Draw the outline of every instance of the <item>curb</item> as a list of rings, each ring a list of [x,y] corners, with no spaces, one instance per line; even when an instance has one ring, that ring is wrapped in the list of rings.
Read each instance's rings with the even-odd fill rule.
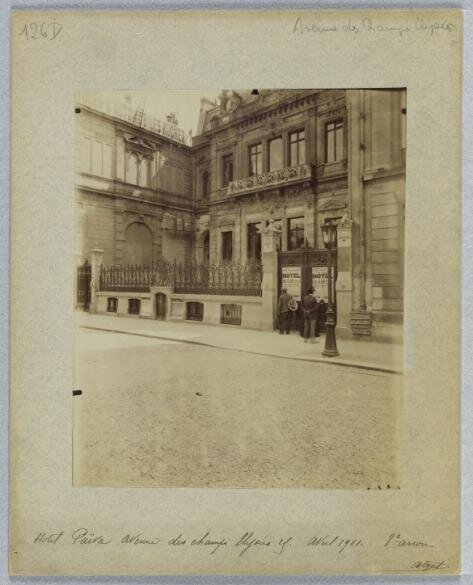
[[[290,356],[251,350],[218,345],[206,342],[186,339],[178,339],[154,334],[138,333],[131,331],[112,329],[101,327],[83,325],[79,325],[80,328],[128,335],[156,339],[160,339],[176,343],[181,343],[226,350],[238,352],[290,360],[320,363],[351,367],[364,370],[377,371],[390,374],[402,375],[402,371],[372,364],[364,364],[347,360],[343,360],[331,358]]]

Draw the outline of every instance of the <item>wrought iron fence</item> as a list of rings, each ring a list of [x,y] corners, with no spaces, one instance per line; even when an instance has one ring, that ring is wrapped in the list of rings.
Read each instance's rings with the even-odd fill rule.
[[[138,291],[145,292],[154,286],[167,286],[173,288],[175,293],[221,294],[247,296],[261,296],[262,267],[260,263],[253,262],[248,264],[235,263],[213,264],[182,263],[162,261],[150,266],[131,265],[123,266],[102,266],[100,277],[100,291],[121,291],[125,292]]]

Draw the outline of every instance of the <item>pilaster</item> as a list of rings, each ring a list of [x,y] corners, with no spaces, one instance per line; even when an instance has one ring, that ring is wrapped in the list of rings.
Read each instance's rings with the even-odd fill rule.
[[[274,330],[276,322],[277,305],[278,263],[277,246],[280,236],[279,231],[267,228],[262,234],[262,263],[263,267],[262,290],[262,306],[261,329],[270,331]]]
[[[351,245],[352,231],[352,223],[349,219],[339,223],[337,230],[337,269],[336,296],[337,312],[337,326],[350,329],[350,316],[352,308],[352,294],[353,290],[352,281],[352,263],[351,259],[352,249]]]
[[[100,281],[100,270],[103,262],[103,258],[104,250],[99,248],[95,248],[90,251],[91,263],[91,274],[90,287],[91,291],[90,313],[95,314],[97,311],[97,293],[99,289]]]

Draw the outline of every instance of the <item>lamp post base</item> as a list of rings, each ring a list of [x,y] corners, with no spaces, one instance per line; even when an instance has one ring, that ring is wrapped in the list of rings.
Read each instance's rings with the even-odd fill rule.
[[[325,347],[321,355],[328,357],[334,357],[339,355],[336,342],[335,326],[335,322],[333,318],[333,309],[330,303],[327,313],[326,330]]]
[[[335,357],[340,355],[337,349],[324,349],[322,353],[323,356],[328,357]]]

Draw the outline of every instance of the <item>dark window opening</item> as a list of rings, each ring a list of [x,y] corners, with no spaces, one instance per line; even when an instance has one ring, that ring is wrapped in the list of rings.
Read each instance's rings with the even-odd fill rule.
[[[200,302],[186,302],[186,319],[196,321],[202,321],[204,312],[204,304]]]
[[[233,231],[228,231],[226,232],[222,232],[222,261],[232,261],[232,256],[233,250],[232,252],[233,240]]]
[[[209,198],[210,192],[210,178],[209,173],[208,171],[204,171],[202,175],[202,198],[206,200],[210,199]]]
[[[263,172],[262,167],[262,144],[258,143],[249,147],[249,172],[250,176],[260,175]]]
[[[209,233],[207,233],[204,238],[203,243],[203,258],[204,264],[208,265],[210,260],[210,240]]]
[[[229,304],[221,304],[221,324],[241,325],[241,305]]]
[[[252,224],[248,224],[247,229],[247,254],[248,260],[257,261],[261,261],[261,242],[260,223],[254,223]]]
[[[139,315],[140,311],[141,300],[139,299],[129,299],[128,302],[128,313],[130,314]]]
[[[298,217],[300,218],[292,218],[288,220],[288,250],[295,250],[304,246],[304,218]]]
[[[283,148],[282,141],[282,137],[278,137],[271,140],[268,145],[269,155],[269,171],[281,169],[283,164],[282,158]]]
[[[107,298],[107,312],[117,312],[118,300],[117,298]]]
[[[233,154],[227,154],[222,157],[222,187],[226,187],[233,179]]]
[[[343,120],[338,120],[326,124],[325,141],[325,162],[329,163],[338,161],[344,159],[344,135]]]
[[[289,139],[290,146],[289,155],[289,166],[296,166],[300,165],[305,164],[305,132],[306,131],[302,130],[291,133]]]

